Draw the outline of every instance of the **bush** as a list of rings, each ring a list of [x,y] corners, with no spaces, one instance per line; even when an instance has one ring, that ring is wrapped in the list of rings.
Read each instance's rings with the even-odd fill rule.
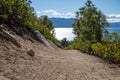
[[[77,38],[73,41],[72,45],[70,45],[64,49],[76,49],[80,50],[89,54],[95,55],[110,61],[120,63],[120,36],[119,36],[115,33],[111,33],[108,38],[102,38],[101,42],[94,43],[89,41],[82,41],[82,40]]]
[[[100,43],[92,44],[91,47],[92,51],[94,54],[95,55],[96,55],[105,59],[107,59],[114,62],[120,62],[120,42],[116,41],[117,42],[105,43],[107,44]]]

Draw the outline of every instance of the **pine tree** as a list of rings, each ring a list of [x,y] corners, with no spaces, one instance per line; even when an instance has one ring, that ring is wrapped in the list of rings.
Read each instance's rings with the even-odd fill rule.
[[[87,2],[86,2],[84,7],[80,8],[79,11],[76,12],[76,17],[74,21],[73,26],[74,34],[78,36],[76,37],[78,37],[83,41],[88,40],[86,41],[95,42],[100,42],[102,38],[102,34],[105,29],[106,26],[108,26],[108,23],[104,14],[99,10],[97,10],[97,9],[94,5],[91,0],[87,0]]]

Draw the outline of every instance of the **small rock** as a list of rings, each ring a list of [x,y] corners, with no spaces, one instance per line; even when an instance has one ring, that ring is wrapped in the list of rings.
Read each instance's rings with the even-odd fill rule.
[[[29,56],[33,57],[35,54],[35,53],[32,49],[27,52]]]

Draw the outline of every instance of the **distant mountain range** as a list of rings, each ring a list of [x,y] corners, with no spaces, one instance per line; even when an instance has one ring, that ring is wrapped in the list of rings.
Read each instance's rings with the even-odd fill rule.
[[[67,19],[65,18],[50,18],[51,22],[52,21],[55,28],[70,28],[72,26],[74,19],[72,18]]]
[[[73,18],[67,18],[69,19],[63,18],[50,18],[51,22],[52,21],[55,28],[71,28],[72,25],[74,20]],[[115,23],[111,23],[109,27],[120,27],[120,22],[113,22]]]

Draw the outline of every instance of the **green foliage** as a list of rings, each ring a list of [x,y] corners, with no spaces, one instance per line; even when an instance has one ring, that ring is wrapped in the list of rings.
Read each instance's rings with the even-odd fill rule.
[[[15,27],[17,28],[24,29],[29,28],[33,29],[35,27],[36,17],[33,12],[34,11],[32,7],[30,5],[31,1],[29,0],[6,0],[8,1],[4,0],[1,0],[0,3],[0,12],[1,14],[0,15],[1,17],[4,21],[5,22],[9,25],[17,26]]]
[[[78,49],[84,52],[95,55],[108,60],[115,62],[120,62],[120,36],[116,33],[114,32],[110,34],[109,35],[108,31],[104,28],[109,25],[104,14],[100,11],[98,11],[96,7],[92,4],[91,0],[87,0],[87,1],[84,7],[80,8],[78,12],[76,12],[76,17],[74,22],[73,25],[74,34],[77,35],[76,40],[75,38],[72,44],[72,45],[69,46],[65,49]],[[103,37],[103,32],[105,37],[104,39]]]
[[[87,0],[87,2],[86,2],[84,7],[80,8],[79,11],[76,12],[76,17],[73,24],[73,30],[75,35],[77,35],[76,39],[73,42],[72,46],[74,49],[78,49],[84,52],[91,53],[92,55],[92,52],[91,45],[98,42],[101,42],[102,36],[103,31],[106,31],[105,28],[108,24],[107,20],[106,19],[104,14],[93,5],[95,4],[92,4],[91,0]]]
[[[68,49],[75,49],[80,50],[84,52],[88,52],[87,53],[91,51],[90,45],[91,45],[90,41],[83,41],[79,38],[78,38],[74,39],[75,40],[71,43],[72,44],[68,46],[64,49],[70,50]]]
[[[104,52],[105,46],[98,42],[99,43],[95,43],[91,45],[92,50],[93,50],[92,54],[97,55],[101,57],[102,57],[105,52],[105,50]]]
[[[70,49],[79,49],[80,45],[80,42],[82,42],[78,39],[74,39],[74,40],[71,45],[67,46],[65,49],[69,50]]]
[[[64,39],[60,40],[61,45],[65,48],[66,47],[72,43],[71,41],[67,40],[67,38],[62,38]]]
[[[92,44],[91,49],[92,47],[93,54],[106,59],[116,62],[120,62],[120,42],[113,42],[111,43],[104,44],[100,43]]]
[[[91,51],[90,45],[91,45],[90,41],[84,41],[84,42],[79,39],[76,38],[73,42],[72,45],[69,46],[65,49],[77,49],[87,53]]]
[[[58,40],[55,38],[54,33],[54,27],[52,23],[47,16],[42,16],[37,20],[38,22],[39,25],[41,25],[37,27],[37,31],[38,29],[46,38],[51,40],[53,42],[58,45],[60,44]]]
[[[42,16],[38,19],[39,23],[43,25],[49,29],[50,31],[53,30],[54,27],[53,24],[45,14],[44,16]]]
[[[98,11],[96,7],[92,4],[91,0],[88,0],[85,4],[85,6],[79,9],[80,10],[76,12],[76,16],[75,20],[73,24],[74,34],[78,36],[76,37],[79,37],[83,40],[87,40],[91,42],[100,42],[102,37],[102,33],[104,30],[106,25],[107,27],[108,23],[106,19],[104,14],[100,11]]]
[[[81,52],[85,52],[89,54],[95,55],[110,61],[119,63],[120,61],[120,36],[114,32],[110,34],[109,35],[107,38],[102,38],[101,42],[93,43],[92,43],[88,41],[83,41],[79,39],[76,38],[73,42],[72,45],[70,45],[64,49],[70,50],[68,49],[77,49],[83,51]]]
[[[120,62],[120,36],[118,36],[118,34],[114,32],[110,34],[108,38],[109,39],[103,38],[101,43],[96,43],[91,45],[92,52],[96,55],[109,60],[116,62]]]
[[[48,18],[47,16],[41,16],[38,20],[37,17],[36,18],[34,10],[33,6],[32,8],[30,4],[32,3],[31,0],[0,0],[0,24],[4,23],[10,25],[15,30],[21,34],[23,34],[29,30],[38,30],[48,39],[52,40],[54,43],[59,44],[57,39],[54,36],[54,28],[52,23]]]

